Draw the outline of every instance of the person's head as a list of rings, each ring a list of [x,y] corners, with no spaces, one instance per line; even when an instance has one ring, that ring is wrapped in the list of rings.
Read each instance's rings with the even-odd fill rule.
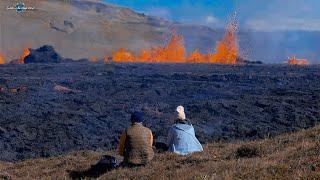
[[[176,112],[177,120],[184,121],[186,118],[184,110],[184,107],[180,105],[180,107],[179,105],[176,109]]]
[[[131,116],[131,122],[134,123],[142,123],[143,121],[143,113],[139,112],[135,111],[137,112],[132,113]]]

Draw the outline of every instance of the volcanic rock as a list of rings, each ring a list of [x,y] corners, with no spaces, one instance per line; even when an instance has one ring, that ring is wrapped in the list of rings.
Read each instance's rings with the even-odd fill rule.
[[[145,115],[145,125],[151,129],[157,142],[165,142],[168,130],[173,123],[172,118],[175,108],[179,105],[185,105],[186,114],[193,124],[195,128],[197,136],[202,143],[221,140],[250,139],[264,138],[313,126],[320,122],[320,66],[301,67],[276,65],[253,65],[247,66],[237,65],[231,66],[199,64],[103,64],[99,65],[87,62],[79,63],[61,63],[31,64],[24,66],[11,65],[0,67],[0,87],[6,88],[5,92],[0,93],[0,127],[4,129],[0,131],[0,161],[14,161],[32,158],[54,156],[77,150],[107,150],[118,145],[119,136],[125,128],[130,125],[130,113],[136,110],[141,110]],[[20,87],[21,91],[17,93],[10,93],[10,89]],[[23,86],[28,87],[25,92]]]
[[[62,57],[56,52],[52,46],[48,45],[45,45],[39,48],[34,50],[35,49],[30,49],[30,53],[29,55],[25,57],[24,62],[27,63],[59,63],[62,61]]]
[[[263,64],[263,62],[261,61],[254,61],[248,60],[242,57],[238,57],[237,59],[237,63],[240,64]]]
[[[81,91],[71,89],[67,87],[61,85],[55,84],[54,89],[56,91],[65,93],[74,92],[79,92]]]

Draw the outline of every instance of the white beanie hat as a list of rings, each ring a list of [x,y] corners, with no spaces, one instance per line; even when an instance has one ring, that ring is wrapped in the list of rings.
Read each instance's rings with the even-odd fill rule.
[[[186,118],[184,110],[184,107],[180,105],[180,107],[179,105],[176,109],[177,114],[177,118],[180,120],[185,120]]]

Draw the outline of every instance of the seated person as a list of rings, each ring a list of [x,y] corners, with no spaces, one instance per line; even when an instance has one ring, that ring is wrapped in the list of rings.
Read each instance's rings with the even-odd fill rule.
[[[151,130],[143,126],[143,114],[139,112],[134,112],[131,116],[131,126],[122,133],[119,144],[118,151],[121,156],[124,156],[124,161],[123,159],[122,165],[132,167],[130,166],[135,166],[144,165],[151,161],[153,159],[154,155],[153,148],[152,149],[153,140],[153,136]]]
[[[167,142],[168,150],[169,151],[182,155],[186,155],[191,153],[194,152],[198,152],[203,151],[203,150],[202,146],[198,140],[195,136],[195,132],[193,127],[190,121],[186,119],[185,115],[184,108],[183,106],[178,106],[176,110],[177,119],[176,119],[175,123],[171,128],[169,131],[168,136]]]

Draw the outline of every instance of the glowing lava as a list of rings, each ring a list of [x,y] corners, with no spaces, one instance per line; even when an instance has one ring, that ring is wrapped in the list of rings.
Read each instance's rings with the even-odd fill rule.
[[[209,63],[207,57],[207,55],[203,54],[200,53],[199,50],[196,50],[194,51],[188,56],[187,61],[189,63]]]
[[[170,39],[165,46],[156,46],[149,49],[142,49],[137,57],[133,53],[122,48],[116,51],[112,55],[112,60],[116,62],[134,62],[157,63],[208,63],[231,64],[236,64],[238,56],[238,41],[236,33],[237,31],[237,22],[235,18],[233,18],[227,27],[226,32],[222,40],[217,43],[216,50],[213,54],[210,52],[206,54],[202,54],[199,50],[196,50],[187,56],[186,53],[183,37],[173,32]]]
[[[234,19],[227,27],[227,29],[225,34],[222,40],[217,43],[216,52],[213,54],[209,56],[209,63],[229,64],[235,64],[237,63],[238,51],[238,42],[236,34],[237,28],[237,24],[235,20]]]
[[[125,50],[126,49],[121,49],[117,51],[112,54],[112,57],[113,61],[118,62],[133,62],[135,60],[135,56],[130,52]]]
[[[173,34],[166,47],[162,48],[162,51],[157,51],[155,52],[159,52],[155,54],[158,56],[154,57],[156,61],[165,62],[179,63],[183,63],[186,61],[185,52],[186,51],[184,46],[183,37],[179,35],[177,35],[174,31]]]
[[[183,43],[183,37],[179,35],[177,35],[174,31],[171,38],[167,44],[167,45],[163,46],[159,46],[153,47],[149,49],[142,49],[139,54],[140,55],[136,56],[131,52],[124,49],[123,48],[113,53],[112,56],[113,61],[118,62],[134,62],[165,63],[183,63],[186,61],[184,44]]]
[[[5,64],[5,60],[4,55],[3,56],[0,52],[0,64]]]
[[[291,57],[293,58],[289,58],[286,62],[287,64],[294,65],[308,65],[309,63],[307,59],[298,59],[295,57]]]
[[[92,57],[89,57],[89,61],[93,63],[97,63],[98,62],[98,58],[94,56],[90,56]]]
[[[24,64],[24,60],[26,56],[27,57],[30,53],[30,52],[29,48],[25,48],[23,51],[22,55],[21,55],[16,63],[19,64]]]

